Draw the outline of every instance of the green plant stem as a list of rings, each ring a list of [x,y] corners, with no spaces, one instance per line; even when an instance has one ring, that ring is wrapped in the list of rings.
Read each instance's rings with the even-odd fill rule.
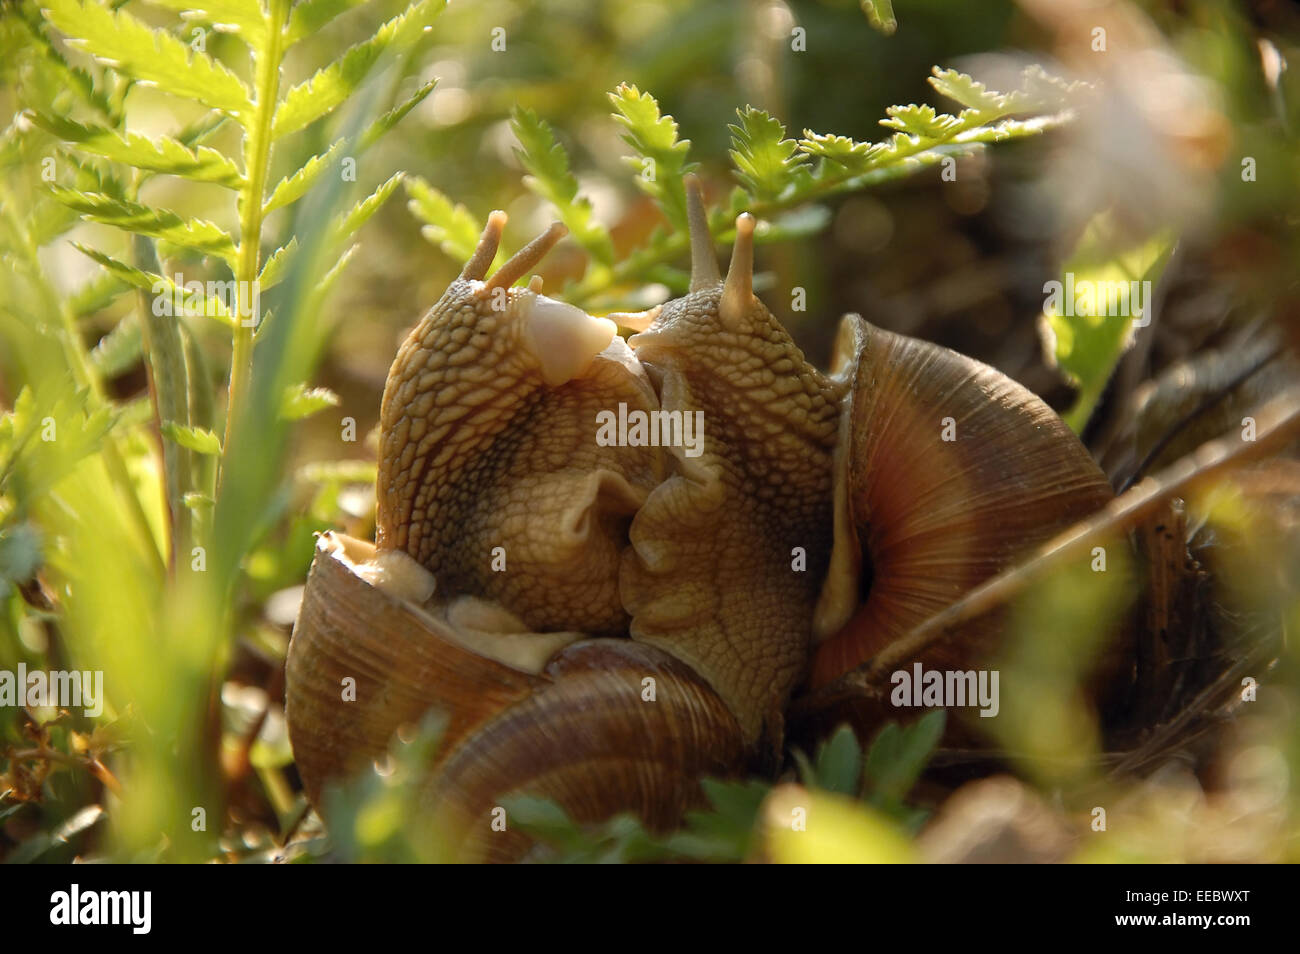
[[[283,52],[283,24],[288,5],[281,0],[272,0],[267,48],[257,56],[255,72],[256,99],[254,122],[247,129],[244,170],[245,182],[240,194],[240,242],[236,269],[237,293],[240,305],[236,312],[224,448],[233,446],[234,433],[246,402],[251,379],[254,335],[258,315],[244,316],[247,295],[258,275],[265,186],[269,170],[273,121],[280,83],[280,63]]]

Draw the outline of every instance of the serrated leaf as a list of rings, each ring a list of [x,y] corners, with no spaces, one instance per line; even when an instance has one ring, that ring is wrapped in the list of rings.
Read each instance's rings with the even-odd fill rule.
[[[164,91],[234,115],[244,115],[252,110],[250,94],[243,82],[223,64],[206,54],[196,51],[166,31],[152,29],[125,11],[114,12],[94,0],[43,0],[47,18],[68,37],[70,43],[143,83],[156,86]]]
[[[287,266],[297,252],[298,243],[295,235],[290,242],[276,250],[264,264],[257,279],[260,292],[265,292],[280,282],[287,272]]]
[[[892,6],[892,0],[860,0],[860,5],[873,29],[887,36],[891,36],[896,32],[898,24]]]
[[[683,176],[695,167],[688,159],[690,140],[678,140],[678,125],[671,115],[663,115],[656,99],[650,93],[642,93],[635,85],[623,84],[608,94],[615,110],[614,117],[625,129],[624,139],[638,154],[640,158],[629,157],[627,161],[638,173],[636,180],[637,186],[657,200],[671,224],[680,231],[686,228],[686,208]]]
[[[286,48],[315,33],[337,16],[348,10],[361,5],[368,0],[302,0],[293,6],[285,33],[284,40]]]
[[[370,124],[358,139],[357,150],[359,154],[367,149],[392,128],[431,93],[437,84],[437,78],[421,86],[414,94]]]
[[[312,157],[300,168],[277,183],[263,207],[264,215],[295,202],[310,190],[311,186],[331,167],[338,153],[344,145],[344,140],[338,140],[323,153]]]
[[[605,265],[612,265],[614,256],[613,243],[606,228],[593,220],[591,202],[578,194],[578,182],[571,172],[567,153],[556,140],[552,128],[532,110],[519,106],[512,114],[512,128],[520,144],[515,152],[529,174],[524,181],[528,188],[555,206],[561,220],[573,236],[596,260]]]
[[[337,217],[331,225],[329,232],[332,241],[343,242],[352,236],[383,204],[402,181],[405,174],[399,171],[378,187],[373,193],[362,200],[341,216]]]
[[[114,108],[108,96],[98,88],[94,78],[86,71],[69,63],[58,48],[52,43],[48,34],[39,24],[21,16],[15,19],[22,23],[49,65],[67,79],[60,87],[75,91],[85,102],[105,117],[114,115]]]
[[[268,35],[268,18],[259,0],[148,0],[152,3],[176,11],[187,21],[210,23],[218,32],[238,34],[252,49],[262,50]]]
[[[273,138],[280,138],[301,129],[331,112],[356,91],[377,61],[387,51],[399,52],[409,47],[445,6],[446,0],[417,0],[402,13],[387,22],[369,39],[353,46],[340,57],[305,81],[291,88],[276,109],[273,124]]]
[[[72,314],[81,317],[93,314],[108,305],[131,286],[112,271],[107,271],[96,275],[81,285],[68,300],[68,306]]]
[[[873,144],[856,141],[850,138],[833,134],[820,134],[804,129],[804,138],[799,141],[800,150],[811,156],[834,162],[849,168],[861,168],[865,171],[866,164],[874,148]]]
[[[216,255],[231,261],[236,253],[232,237],[214,223],[205,220],[187,219],[169,210],[152,208],[138,203],[98,193],[87,193],[51,184],[50,192],[59,201],[78,212],[86,219],[161,239],[208,254]]]
[[[308,388],[304,382],[286,388],[281,404],[280,413],[281,418],[292,421],[303,419],[329,407],[338,406],[341,402],[339,396],[327,388]]]
[[[479,223],[463,204],[455,204],[442,192],[419,176],[408,176],[403,183],[409,199],[407,208],[426,225],[420,230],[425,239],[434,244],[455,261],[462,262],[470,259],[477,244],[480,231]]]
[[[233,162],[215,149],[205,146],[189,149],[180,142],[167,136],[148,137],[132,132],[120,132],[103,126],[82,124],[66,118],[31,112],[31,116],[36,124],[62,139],[74,143],[83,151],[146,170],[180,176],[194,181],[211,182],[237,189],[244,179]]]
[[[733,147],[730,151],[739,179],[752,196],[757,199],[773,200],[796,184],[806,158],[800,151],[798,142],[785,138],[785,127],[766,112],[748,106],[743,110],[738,110],[740,125],[730,125]]]
[[[120,321],[108,334],[104,336],[90,353],[90,359],[98,375],[104,379],[110,379],[122,373],[135,364],[143,354],[142,330],[134,315],[129,315]]]
[[[914,104],[906,106],[891,106],[886,109],[888,118],[880,121],[881,125],[906,133],[934,140],[943,139],[967,125],[957,117],[946,114],[937,114],[932,106]]]
[[[170,302],[180,302],[186,312],[216,319],[229,327],[235,327],[234,319],[225,303],[220,298],[191,290],[180,289],[171,278],[142,270],[112,257],[104,253],[76,242],[71,242],[76,249],[103,266],[119,279],[132,286],[165,298]]]
[[[183,447],[203,455],[220,455],[222,451],[220,439],[215,433],[204,428],[178,424],[173,420],[162,421],[161,429],[164,436]]]

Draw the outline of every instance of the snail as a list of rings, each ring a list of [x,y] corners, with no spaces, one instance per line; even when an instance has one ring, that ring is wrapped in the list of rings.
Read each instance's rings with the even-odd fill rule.
[[[319,806],[326,785],[363,769],[385,752],[395,730],[438,708],[449,718],[425,791],[460,858],[506,860],[528,851],[528,838],[490,823],[505,796],[521,792],[554,798],[578,821],[597,821],[628,810],[663,831],[701,800],[700,779],[779,767],[791,695],[833,680],[1048,536],[1111,499],[1110,485],[1077,439],[1041,400],[990,367],[934,345],[879,330],[853,314],[843,318],[830,373],[815,368],[752,291],[755,219],[742,213],[726,279],[719,274],[698,181],[687,183],[692,271],[688,293],[644,313],[597,318],[542,295],[540,279],[513,287],[564,234],[558,223],[488,276],[506,217],[494,212],[466,268],[401,345],[382,396],[376,545],[332,533],[321,535],[288,654],[286,708],[295,756],[308,798]],[[595,440],[599,415],[620,406],[671,422],[699,419],[704,433],[694,452],[680,441],[606,443]],[[993,642],[992,626],[923,655],[929,665],[968,668]],[[635,332],[624,342],[614,324]]]

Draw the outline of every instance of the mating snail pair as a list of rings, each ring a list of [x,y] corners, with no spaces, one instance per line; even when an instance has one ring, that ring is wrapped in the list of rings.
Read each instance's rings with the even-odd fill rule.
[[[772,770],[780,764],[786,707],[794,693],[833,681],[1064,526],[1100,508],[1113,496],[1107,480],[1062,420],[1034,395],[993,369],[946,349],[876,329],[854,314],[843,319],[830,374],[815,369],[752,291],[754,219],[741,215],[726,281],[719,275],[698,183],[688,185],[692,269],[689,293],[642,314],[597,318],[541,294],[540,278],[513,288],[564,234],[556,225],[488,276],[506,217],[493,212],[470,263],[403,343],[390,372],[382,403],[376,546],[332,533],[321,537],[287,663],[287,714],[296,760],[309,797],[318,804],[325,784],[364,769],[385,752],[395,730],[437,707],[449,720],[428,784],[430,801],[464,858],[514,859],[530,846],[524,834],[489,824],[502,797],[520,792],[554,798],[579,822],[631,811],[656,830],[670,827],[699,799],[699,778]],[[692,456],[679,446],[609,446],[595,439],[599,412],[620,409],[704,415],[702,452]],[[992,642],[988,626],[921,655],[929,668],[970,668]],[[614,322],[638,331],[625,342]]]

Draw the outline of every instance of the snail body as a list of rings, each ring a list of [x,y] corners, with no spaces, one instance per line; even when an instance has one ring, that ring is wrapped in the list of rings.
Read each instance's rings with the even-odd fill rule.
[[[512,288],[563,234],[554,226],[486,279],[505,217],[494,212],[466,269],[401,346],[384,390],[376,547],[330,535],[319,544],[288,656],[287,709],[291,738],[308,795],[318,805],[324,785],[383,755],[395,730],[433,708],[448,712],[448,727],[426,784],[429,801],[466,858],[512,859],[527,850],[528,838],[492,827],[492,812],[513,792],[552,797],[580,822],[631,810],[655,830],[666,830],[703,797],[698,780],[778,766],[791,694],[835,680],[1049,535],[1110,500],[1110,487],[1081,444],[1043,402],[990,367],[933,345],[875,329],[856,316],[845,317],[830,374],[814,368],[752,291],[753,218],[742,214],[726,280],[719,275],[698,184],[688,183],[693,271],[689,293],[643,314],[610,316],[637,332],[625,343],[612,324],[540,295],[540,281]],[[610,446],[596,439],[599,420],[619,406],[704,421],[699,446]],[[923,656],[928,666],[969,668],[995,644],[988,625]],[[356,703],[340,702],[338,685],[350,675],[356,679]],[[858,721],[888,716],[851,707],[836,715]],[[508,561],[500,573],[491,563],[498,547]]]

